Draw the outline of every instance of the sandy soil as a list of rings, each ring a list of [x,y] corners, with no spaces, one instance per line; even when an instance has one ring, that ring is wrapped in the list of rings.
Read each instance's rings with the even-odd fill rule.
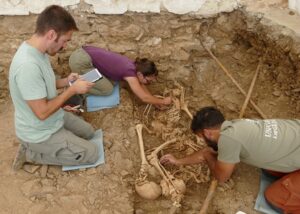
[[[1,122],[0,127],[2,134],[0,148],[2,152],[1,157],[1,179],[0,186],[1,192],[0,203],[1,209],[0,213],[25,213],[47,213],[165,213],[172,205],[170,199],[163,197],[155,201],[148,201],[140,198],[133,190],[133,184],[139,169],[139,154],[134,127],[135,122],[130,117],[134,111],[128,93],[124,90],[122,94],[122,105],[118,108],[95,113],[88,113],[84,116],[97,128],[100,123],[105,135],[105,146],[106,164],[93,169],[70,172],[62,172],[60,167],[50,166],[46,174],[43,172],[43,168],[33,165],[26,165],[25,169],[15,172],[11,170],[12,161],[17,149],[18,143],[15,137],[12,119],[13,113],[12,105],[8,103],[5,111],[1,115]],[[211,205],[209,213],[233,213],[239,210],[243,210],[247,213],[257,213],[252,210],[253,204],[258,187],[258,170],[242,164],[233,176],[234,186],[229,188],[219,188]],[[180,213],[197,213],[205,197],[208,188],[209,182],[198,184],[190,178],[187,184],[187,189]],[[146,150],[162,142],[155,136],[146,134],[145,143]],[[183,116],[186,122],[190,120],[184,114]],[[112,127],[111,120],[116,116],[114,120]],[[129,100],[126,105],[125,99]],[[127,116],[127,120],[122,120]]]

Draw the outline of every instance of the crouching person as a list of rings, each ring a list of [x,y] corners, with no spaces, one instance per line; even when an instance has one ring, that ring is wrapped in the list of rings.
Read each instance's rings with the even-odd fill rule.
[[[49,61],[48,55],[53,56],[59,51],[66,48],[67,42],[71,39],[73,32],[78,30],[75,22],[72,16],[63,8],[59,6],[53,5],[46,8],[39,16],[37,20],[35,32],[29,40],[23,42],[18,49],[11,63],[9,74],[9,87],[15,110],[15,122],[16,134],[21,144],[13,165],[13,169],[17,170],[21,168],[25,162],[29,162],[53,165],[76,165],[94,163],[98,158],[98,151],[97,146],[88,141],[94,134],[94,130],[91,125],[71,113],[65,112],[61,107],[65,101],[76,94],[85,94],[94,84],[80,79],[77,74],[70,74],[67,78],[55,80],[55,75]],[[57,88],[67,87],[70,80],[76,81],[62,93],[58,96]]]
[[[260,120],[256,119],[254,120],[246,119],[226,120],[221,112],[217,109],[213,107],[203,107],[194,117],[191,126],[192,131],[197,135],[205,140],[208,146],[213,148],[206,148],[183,158],[177,159],[171,154],[164,155],[161,159],[161,163],[165,164],[168,163],[178,165],[194,164],[206,162],[216,179],[220,182],[224,182],[229,179],[240,161],[250,165],[263,169],[265,173],[278,177],[265,191],[266,200],[275,208],[287,214],[300,214],[300,208],[300,120],[295,119],[291,120],[277,119]]]

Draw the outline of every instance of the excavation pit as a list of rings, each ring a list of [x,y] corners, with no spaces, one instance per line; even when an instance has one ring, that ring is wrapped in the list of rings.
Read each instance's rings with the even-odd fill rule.
[[[267,118],[299,118],[300,103],[299,99],[300,91],[299,79],[300,61],[300,40],[293,32],[284,27],[273,24],[262,16],[249,14],[240,9],[230,13],[223,13],[211,18],[198,17],[194,15],[176,15],[168,13],[154,14],[143,14],[127,13],[121,16],[101,15],[75,16],[81,30],[75,35],[67,51],[51,59],[58,75],[64,76],[69,72],[68,61],[71,51],[84,44],[92,44],[124,54],[131,58],[146,57],[155,61],[159,70],[159,81],[149,87],[153,93],[163,96],[178,91],[183,86],[185,99],[192,114],[203,106],[216,106],[224,113],[227,119],[238,118],[245,98],[242,92],[212,57],[204,47],[209,48],[243,90],[247,93],[260,59],[262,62],[251,97],[251,102],[255,103]],[[164,150],[164,153],[171,152],[178,156],[193,153],[193,143],[204,146],[190,131],[190,119],[184,111],[172,112],[172,107],[163,111],[147,107],[131,94],[130,90],[122,87],[120,105],[116,108],[83,114],[84,118],[96,128],[101,128],[104,132],[106,163],[95,169],[65,173],[58,167],[50,166],[46,178],[40,178],[38,170],[35,175],[22,172],[18,175],[22,194],[15,197],[19,200],[28,199],[22,204],[35,214],[41,210],[51,213],[73,210],[79,213],[167,213],[172,207],[171,198],[162,196],[155,200],[145,200],[135,193],[134,185],[140,168],[140,154],[135,126],[141,122],[154,131],[157,124],[162,125],[153,135],[143,131],[143,136],[146,153],[174,136],[179,142]],[[239,210],[249,213],[256,213],[253,209],[259,185],[259,170],[243,164],[239,164],[231,182],[219,187],[209,207],[208,213],[235,213]],[[169,166],[165,168],[184,180],[187,188],[178,213],[198,213],[206,196],[210,182],[208,178],[207,169],[203,165],[200,172],[198,166],[182,168]],[[2,26],[15,23],[5,35],[16,43],[12,47],[17,48],[19,43],[30,35],[34,19],[33,15],[26,17],[2,17]],[[263,118],[250,102],[244,113],[244,118]],[[8,96],[7,88],[2,91],[2,96]],[[20,26],[24,24],[28,25],[28,30]],[[153,179],[158,182],[162,178],[158,177]],[[0,75],[7,75],[7,69]],[[10,44],[4,43],[8,50]]]
[[[141,25],[136,20],[133,23],[151,31],[153,38],[144,40],[143,45],[139,46],[137,52],[153,59],[157,62],[160,73],[160,82],[149,87],[155,94],[164,95],[168,94],[182,86],[185,91],[185,98],[192,113],[205,106],[215,106],[222,110],[228,119],[238,118],[243,104],[245,100],[245,96],[236,85],[237,84],[247,93],[260,60],[262,61],[251,97],[252,102],[257,106],[258,110],[249,103],[244,114],[244,118],[292,118],[297,117],[300,108],[299,95],[299,48],[299,40],[285,28],[268,24],[263,18],[249,15],[243,11],[237,11],[230,13],[220,14],[215,18],[201,19],[187,16],[176,16],[169,14],[147,17],[148,22]],[[149,129],[155,129],[155,134],[149,134],[144,131],[143,135],[146,153],[173,137],[178,139],[178,143],[164,150],[165,154],[170,152],[179,157],[189,154],[193,151],[193,145],[188,145],[189,141],[198,142],[189,129],[190,125],[190,118],[182,110],[179,116],[170,110],[160,111],[154,108],[150,109],[123,90],[120,108],[87,115],[89,120],[98,127],[103,127],[110,139],[117,137],[117,141],[128,147],[122,158],[130,157],[134,167],[129,187],[133,190],[130,201],[136,213],[165,213],[173,207],[170,197],[161,197],[153,201],[146,200],[134,193],[134,181],[138,174],[140,166],[140,159],[137,138],[134,128],[137,123],[145,124]],[[259,184],[259,170],[240,163],[230,182],[219,188],[209,208],[209,213],[233,213],[239,210],[249,213],[254,213],[253,208]],[[187,189],[178,213],[198,213],[207,193],[210,182],[206,179],[207,171],[203,165],[201,171],[195,165],[186,168],[166,167],[170,172],[186,181]],[[213,54],[225,68],[227,75],[217,62],[206,49],[211,50]],[[159,177],[151,180],[158,182],[163,178]],[[144,44],[150,44],[149,49],[145,48]]]

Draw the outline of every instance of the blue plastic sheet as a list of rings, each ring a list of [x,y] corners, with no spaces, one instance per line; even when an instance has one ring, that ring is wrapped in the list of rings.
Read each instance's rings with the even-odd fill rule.
[[[62,171],[66,171],[73,170],[81,169],[95,167],[101,164],[105,163],[105,158],[103,144],[103,134],[101,129],[100,129],[96,131],[93,138],[90,141],[96,144],[97,144],[99,153],[99,158],[94,164],[90,164],[74,166],[64,166],[62,167]]]

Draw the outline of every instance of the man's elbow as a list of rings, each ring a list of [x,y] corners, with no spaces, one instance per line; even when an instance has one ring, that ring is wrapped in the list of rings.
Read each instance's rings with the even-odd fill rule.
[[[41,116],[37,116],[39,120],[43,121],[47,119],[48,117],[45,115],[39,115]]]
[[[36,117],[40,120],[43,121],[47,119],[48,117],[49,116],[45,113],[41,112],[35,112]]]

